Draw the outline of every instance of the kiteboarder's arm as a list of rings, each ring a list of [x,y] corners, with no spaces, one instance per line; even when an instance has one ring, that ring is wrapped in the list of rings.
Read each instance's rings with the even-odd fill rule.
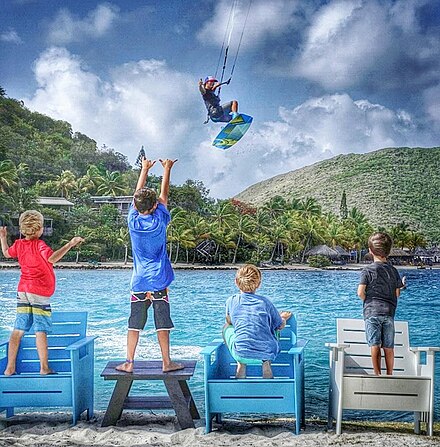
[[[203,83],[202,79],[200,79],[199,82],[199,90],[202,95],[204,95],[206,92],[206,90]]]
[[[227,81],[220,83],[218,82],[214,84],[213,89],[214,90],[223,85],[229,84],[231,80],[231,79],[230,77]]]
[[[151,168],[155,163],[156,161],[151,160],[147,159],[144,157],[141,162],[142,166],[141,167],[139,178],[136,187],[135,192],[140,189],[144,187],[147,179],[148,173]]]
[[[158,201],[167,207],[169,190],[170,176],[171,169],[178,160],[177,159],[173,160],[167,159],[163,160],[159,159],[164,169],[164,171],[162,179],[160,197],[159,195]]]

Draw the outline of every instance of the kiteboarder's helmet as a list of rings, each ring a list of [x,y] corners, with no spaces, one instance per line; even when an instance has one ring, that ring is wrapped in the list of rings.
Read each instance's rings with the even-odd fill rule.
[[[218,82],[216,78],[213,76],[207,76],[205,79],[204,83],[206,84],[208,82]]]

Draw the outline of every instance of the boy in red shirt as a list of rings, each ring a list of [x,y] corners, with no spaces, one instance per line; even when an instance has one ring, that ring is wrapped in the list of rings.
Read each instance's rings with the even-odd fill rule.
[[[21,269],[21,274],[18,286],[17,303],[17,314],[14,329],[9,340],[8,363],[3,375],[15,375],[16,359],[21,340],[25,332],[33,326],[35,332],[37,349],[40,361],[40,374],[44,375],[53,373],[48,364],[48,357],[47,334],[51,328],[51,309],[49,301],[55,290],[55,275],[53,269],[53,264],[58,261],[72,248],[85,240],[80,237],[75,237],[61,248],[55,252],[43,241],[39,239],[43,232],[43,215],[37,211],[29,210],[21,214],[19,220],[20,231],[24,237],[15,241],[10,248],[7,242],[7,227],[0,227],[0,239],[3,255],[7,258],[17,258]]]

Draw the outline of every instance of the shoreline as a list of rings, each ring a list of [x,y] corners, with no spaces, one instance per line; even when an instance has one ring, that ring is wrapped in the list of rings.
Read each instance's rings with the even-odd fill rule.
[[[298,435],[293,434],[294,420],[286,418],[227,418],[222,425],[214,424],[214,430],[210,434],[204,435],[204,420],[195,420],[196,429],[179,430],[174,415],[143,412],[124,411],[118,426],[101,427],[104,412],[98,410],[90,421],[81,419],[76,426],[71,426],[71,412],[31,412],[14,416],[10,421],[0,423],[0,445],[23,447],[76,446],[116,446],[125,447],[144,446],[167,447],[174,446],[211,447],[237,445],[244,447],[295,447],[310,446],[325,447],[329,446],[348,447],[368,446],[373,447],[433,447],[439,445],[440,422],[434,423],[434,436],[416,435],[413,431],[413,424],[406,422],[356,421],[344,422],[342,434],[338,437],[333,430],[327,430],[326,422],[321,420],[307,420],[306,428]]]
[[[54,265],[55,269],[95,270],[130,270],[134,267],[132,261],[125,264],[123,262],[100,262],[96,263],[84,262],[59,262]],[[312,271],[316,272],[323,271],[359,271],[367,264],[354,264],[338,265],[321,268],[310,267],[308,264],[287,264],[285,265],[277,265],[260,267],[261,270],[305,271]],[[232,264],[210,265],[199,264],[173,263],[172,266],[174,270],[236,270],[245,264],[242,263]],[[19,264],[15,261],[0,261],[0,270],[15,269],[19,269]],[[421,270],[420,267],[408,265],[395,265],[396,269],[417,270]],[[422,270],[434,270],[440,269],[440,264],[429,267]]]

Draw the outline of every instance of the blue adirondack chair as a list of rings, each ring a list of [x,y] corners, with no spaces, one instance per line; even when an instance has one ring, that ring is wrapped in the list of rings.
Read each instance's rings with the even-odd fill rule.
[[[87,312],[52,312],[53,324],[52,333],[48,335],[49,357],[49,365],[57,373],[52,375],[39,375],[40,366],[35,343],[34,331],[24,334],[17,357],[16,375],[10,376],[0,375],[0,411],[6,411],[6,417],[13,417],[15,407],[71,407],[73,414],[73,425],[75,425],[82,412],[87,411],[87,419],[93,416],[94,376],[94,341],[96,337],[86,336]],[[0,343],[0,374],[6,369],[7,361],[8,341]]]
[[[262,379],[262,367],[258,365],[247,365],[247,379],[235,379],[236,364],[227,347],[222,340],[215,340],[200,352],[204,357],[204,377],[205,397],[206,433],[212,431],[212,420],[214,415],[219,423],[223,413],[242,413],[253,414],[257,413],[276,414],[291,414],[296,416],[295,433],[299,434],[301,427],[305,427],[304,384],[304,351],[307,341],[297,339],[297,328],[296,319],[293,315],[288,321],[280,336],[281,352],[272,364],[272,368],[274,375],[274,379]]]

